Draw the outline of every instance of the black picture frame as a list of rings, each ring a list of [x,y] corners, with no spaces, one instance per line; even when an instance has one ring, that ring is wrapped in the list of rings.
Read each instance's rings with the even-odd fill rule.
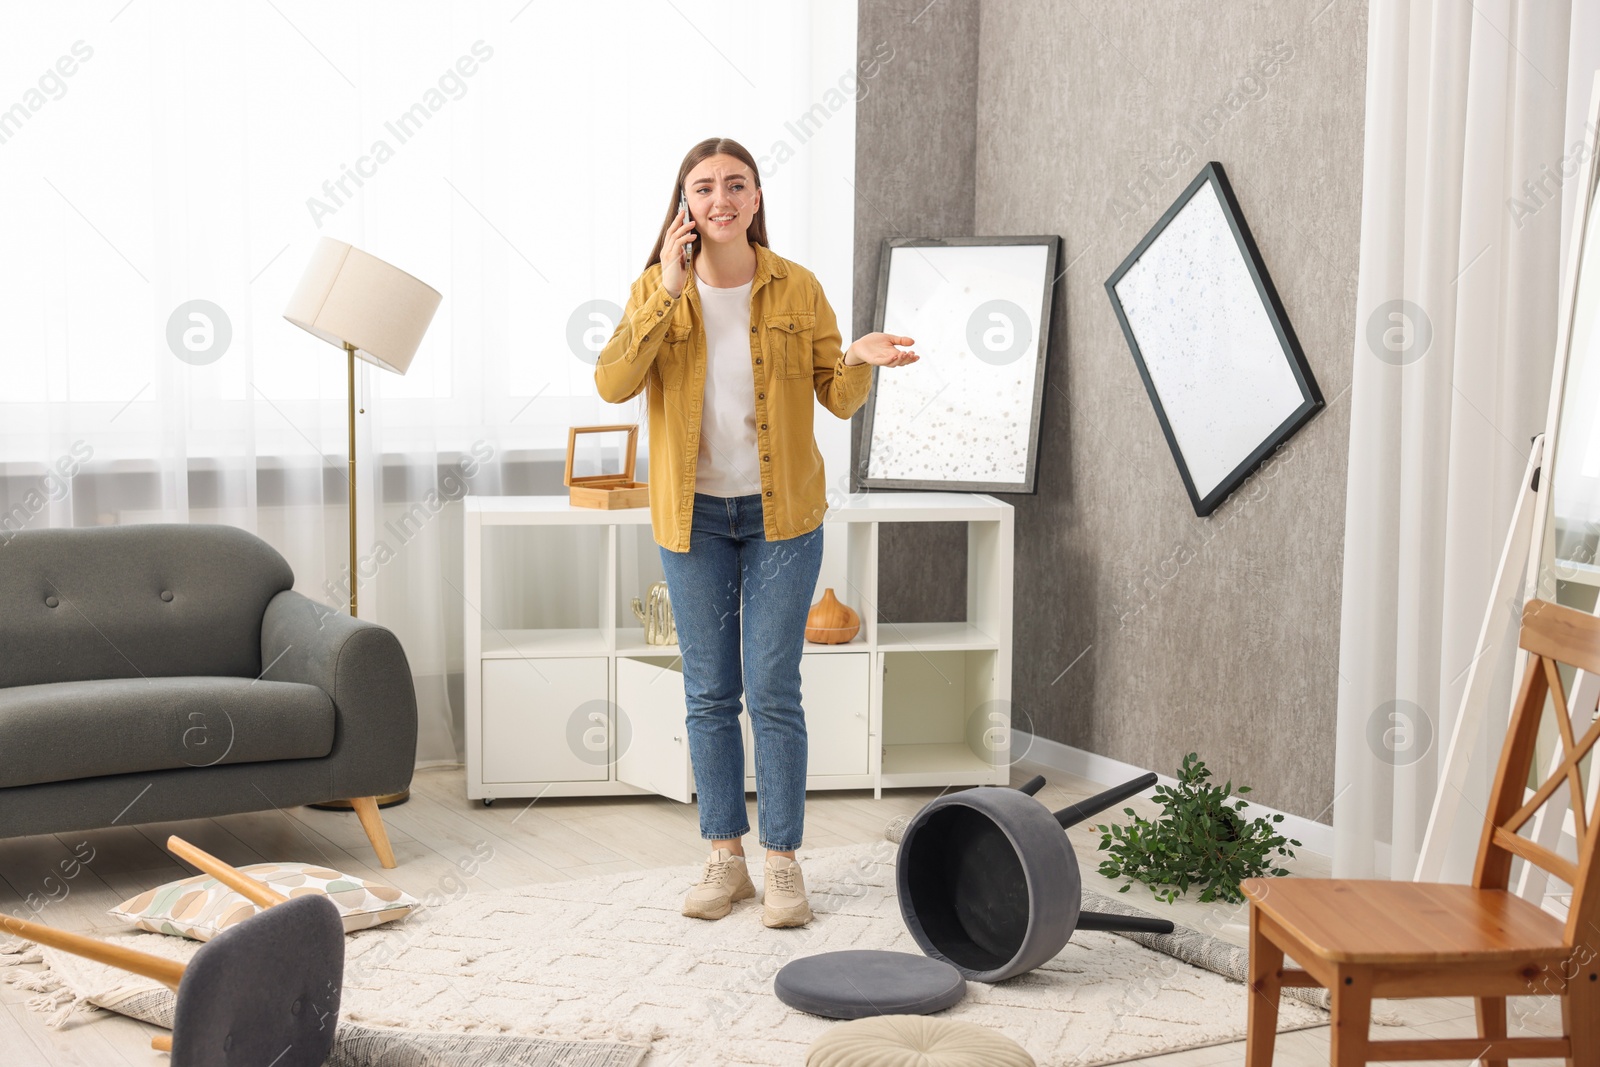
[[[1062,242],[1059,234],[998,236],[886,238],[881,245],[874,330],[882,333],[886,328],[891,290],[891,271],[897,250],[936,249],[985,249],[1035,247],[1041,250],[1037,292],[1028,296],[1029,307],[1021,310],[1038,315],[1029,355],[1033,380],[1027,395],[1014,398],[1020,406],[1025,404],[1029,423],[1020,477],[1015,482],[939,476],[923,478],[888,476],[874,471],[873,445],[876,428],[891,418],[880,406],[885,382],[899,383],[900,379],[884,377],[884,368],[873,367],[873,387],[865,406],[860,431],[857,463],[852,472],[852,489],[930,490],[997,493],[1035,493],[1038,446],[1054,301]],[[915,339],[921,352],[936,351],[939,345],[960,343],[939,330],[912,322],[887,322],[892,331]],[[917,365],[886,371],[890,377],[917,373]],[[933,371],[938,365],[930,361],[926,368]]]
[[[1326,405],[1220,161],[1208,162],[1105,282],[1105,288],[1197,516],[1208,516],[1286,441]],[[1118,285],[1161,241],[1170,224],[1204,190],[1215,195],[1233,239],[1301,398],[1272,429],[1247,450],[1224,476],[1208,485],[1198,485],[1182,448],[1151,366],[1148,353],[1142,350],[1135,330],[1142,325],[1152,334],[1150,313],[1137,312],[1144,320],[1134,323],[1118,291]],[[1181,314],[1200,315],[1203,309],[1186,307]],[[1180,312],[1174,311],[1174,321],[1180,320]]]

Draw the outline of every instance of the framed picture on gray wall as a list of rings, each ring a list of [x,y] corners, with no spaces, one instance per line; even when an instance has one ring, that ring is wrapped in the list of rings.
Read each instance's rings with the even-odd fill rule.
[[[865,408],[857,487],[1028,493],[1034,492],[1038,434],[1060,237],[1035,236],[887,239],[882,244],[875,329],[913,338],[920,361],[885,374],[874,368],[874,384]]]
[[[1325,403],[1220,163],[1209,162],[1104,284],[1197,516],[1207,516],[1275,450],[1323,407]]]

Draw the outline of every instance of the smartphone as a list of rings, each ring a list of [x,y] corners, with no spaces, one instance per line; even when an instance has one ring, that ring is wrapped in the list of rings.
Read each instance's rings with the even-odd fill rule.
[[[693,236],[683,247],[683,265],[687,270],[691,265],[693,250]],[[680,188],[679,211],[684,215],[686,220],[689,216],[686,193]]]

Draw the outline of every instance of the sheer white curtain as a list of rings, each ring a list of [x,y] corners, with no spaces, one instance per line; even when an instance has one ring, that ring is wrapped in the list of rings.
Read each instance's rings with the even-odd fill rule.
[[[673,198],[672,179],[686,149],[709,135],[741,141],[760,163],[773,249],[816,270],[844,322],[850,315],[855,97],[866,88],[857,64],[854,4],[727,7],[706,2],[551,5],[522,1],[325,4],[302,0],[223,4],[184,0],[110,0],[92,4],[18,6],[0,40],[0,187],[7,208],[0,277],[0,530],[151,521],[227,522],[258,532],[290,559],[301,591],[333,606],[345,602],[345,382],[343,354],[280,318],[318,237],[343,239],[419,277],[445,294],[422,349],[405,377],[358,365],[362,615],[397,631],[415,672],[422,719],[419,761],[460,758],[460,500],[466,493],[559,492],[567,426],[633,420],[635,405],[613,408],[596,398],[591,368]],[[826,460],[842,476],[848,459],[848,424],[818,420]],[[205,324],[174,312],[195,299],[216,305]],[[171,330],[202,329],[185,344],[169,344]]]
[[[1573,158],[1600,55],[1600,4],[1593,0],[1376,0],[1370,5],[1363,206],[1346,521],[1334,819],[1337,875],[1411,878],[1532,437],[1544,428],[1556,327],[1558,287],[1578,159]],[[1487,795],[1508,708],[1512,647],[1492,649],[1478,669],[1494,672],[1493,723],[1472,759],[1479,797]],[[1467,878],[1483,815],[1464,803],[1448,851],[1447,878]]]

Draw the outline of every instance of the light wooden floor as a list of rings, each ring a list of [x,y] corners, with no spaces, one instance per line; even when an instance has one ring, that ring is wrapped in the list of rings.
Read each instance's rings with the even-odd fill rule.
[[[160,844],[174,832],[236,865],[286,858],[316,862],[400,887],[416,896],[452,894],[703,861],[695,808],[657,797],[503,801],[488,809],[466,800],[460,768],[418,772],[409,802],[383,812],[400,865],[394,872],[380,869],[353,814],[299,809],[0,841],[0,911],[31,917],[30,897],[42,922],[81,932],[117,929],[105,910],[136,893],[193,872],[178,865]],[[162,1065],[167,1059],[148,1047],[156,1028],[109,1013],[80,1014],[65,1030],[51,1030],[22,1003],[33,994],[0,984],[0,1061],[10,1067],[45,1065]],[[888,791],[878,802],[864,791],[812,793],[808,798],[806,849],[881,840],[888,821],[913,812],[939,793],[938,789]],[[1405,1027],[1375,1027],[1375,1037],[1469,1036],[1475,1033],[1470,1001],[1378,1002],[1405,1022]],[[1122,899],[1244,945],[1247,917],[1242,907],[1181,902],[1169,909],[1137,886]],[[1328,1064],[1327,1027],[1280,1035],[1276,1063],[1285,1067]],[[1041,771],[1051,780],[1039,799],[1057,809],[1102,787],[1023,763],[1015,767],[1014,785]],[[1243,1063],[1244,1045],[1237,1043],[1149,1058],[1141,1063],[1171,1067]],[[1118,888],[1094,872],[1097,835],[1081,828],[1072,832],[1088,888],[1111,894]],[[1516,1003],[1528,1032],[1553,1033],[1559,1028],[1558,1004],[1529,998]],[[1327,876],[1327,859],[1304,853],[1290,865],[1297,875]],[[62,862],[86,854],[86,842],[94,857],[74,879],[62,879]],[[455,865],[484,855],[491,847],[494,855],[469,879]],[[1132,806],[1149,815],[1158,810],[1148,801],[1135,801]],[[753,856],[758,853],[753,836],[746,840]],[[1558,1061],[1516,1061],[1555,1065]]]

